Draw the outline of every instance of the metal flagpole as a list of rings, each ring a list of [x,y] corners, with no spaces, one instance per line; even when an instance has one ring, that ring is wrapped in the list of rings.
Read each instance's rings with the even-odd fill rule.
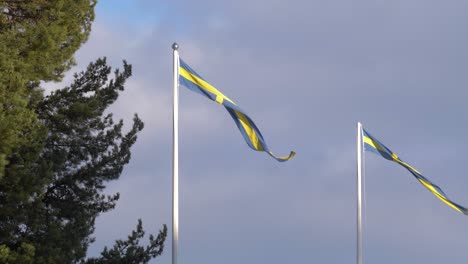
[[[178,264],[178,219],[179,215],[178,186],[178,107],[179,91],[178,87],[179,69],[179,63],[178,44],[174,42],[172,46],[173,50],[173,72],[174,74],[173,79],[174,83],[173,90],[173,211],[172,234],[172,264]]]
[[[357,128],[357,264],[362,264],[362,151],[363,153],[362,146],[363,146],[362,141],[363,137],[362,136],[362,124],[358,121]]]

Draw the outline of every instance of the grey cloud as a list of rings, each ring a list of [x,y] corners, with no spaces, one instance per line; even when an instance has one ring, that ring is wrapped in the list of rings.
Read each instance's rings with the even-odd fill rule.
[[[121,99],[113,111],[125,118],[138,111],[146,125],[122,179],[110,185],[109,192],[122,191],[122,200],[114,212],[99,217],[96,233],[97,241],[90,251],[94,255],[103,245],[126,235],[140,216],[148,228],[153,230],[171,221],[171,114],[172,60],[170,44],[178,40],[182,57],[207,80],[239,104],[255,121],[275,153],[282,154],[295,149],[298,155],[287,163],[279,164],[263,153],[250,151],[231,119],[222,107],[181,87],[181,176],[181,261],[199,263],[343,263],[355,260],[355,125],[358,120],[376,137],[445,190],[450,197],[468,206],[468,197],[465,192],[468,181],[464,174],[464,148],[467,144],[468,120],[465,108],[467,95],[467,71],[466,3],[429,1],[231,1],[135,1],[135,10],[143,10],[140,20],[134,23],[130,17],[122,17],[118,27],[109,22],[102,7],[89,41],[78,54],[79,67],[104,54],[117,67],[125,57],[134,67],[134,75]],[[366,159],[367,215],[365,241],[365,261],[379,263],[465,263],[466,218],[441,203],[400,166],[369,154]],[[170,239],[161,262],[170,262]]]

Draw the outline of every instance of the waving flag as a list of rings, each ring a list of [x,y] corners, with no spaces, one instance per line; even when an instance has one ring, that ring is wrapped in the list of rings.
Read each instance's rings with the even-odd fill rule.
[[[379,141],[372,136],[366,131],[363,128],[363,139],[365,150],[371,151],[379,155],[388,160],[393,161],[399,164],[408,170],[418,181],[438,198],[446,204],[462,214],[468,215],[468,209],[450,200],[442,190],[436,185],[423,176],[420,172],[408,164],[404,162],[393,152]]]
[[[179,61],[179,83],[191,90],[204,96],[224,106],[231,116],[239,129],[249,147],[257,151],[264,151],[274,158],[279,161],[286,161],[294,157],[295,153],[292,150],[288,156],[275,156],[269,149],[261,133],[249,116],[243,111],[230,99],[206,81],[192,69],[181,59]]]

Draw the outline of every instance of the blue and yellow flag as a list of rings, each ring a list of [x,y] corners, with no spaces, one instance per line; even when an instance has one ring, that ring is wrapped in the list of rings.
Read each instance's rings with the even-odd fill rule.
[[[411,166],[404,162],[393,152],[379,141],[370,135],[367,131],[363,130],[363,139],[365,150],[371,151],[379,155],[388,160],[393,161],[399,164],[408,170],[418,181],[438,198],[446,204],[462,214],[468,215],[468,209],[450,200],[440,188],[436,185],[423,176],[422,177],[421,173]]]
[[[180,58],[179,65],[179,82],[187,88],[208,98],[224,106],[235,122],[248,145],[253,149],[257,151],[264,151],[274,158],[279,161],[286,161],[294,157],[295,152],[291,151],[289,156],[277,157],[269,150],[261,133],[252,120],[231,100],[206,81],[183,61]]]

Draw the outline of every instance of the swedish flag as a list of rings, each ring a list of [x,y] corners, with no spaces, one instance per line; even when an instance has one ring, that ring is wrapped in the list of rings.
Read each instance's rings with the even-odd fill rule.
[[[408,170],[418,181],[438,198],[446,204],[462,214],[468,215],[468,209],[450,200],[440,188],[426,178],[418,171],[414,168],[408,164],[404,162],[393,152],[379,141],[369,134],[367,131],[363,130],[363,139],[365,150],[371,151],[378,154],[384,158],[395,162],[399,164]]]
[[[274,155],[268,148],[262,135],[252,120],[230,99],[219,91],[205,80],[185,63],[183,60],[179,59],[179,83],[191,90],[204,96],[224,106],[235,122],[248,145],[253,149],[257,151],[264,151],[274,158],[279,161],[286,161],[295,156],[295,152],[291,151],[289,155],[280,157]]]

